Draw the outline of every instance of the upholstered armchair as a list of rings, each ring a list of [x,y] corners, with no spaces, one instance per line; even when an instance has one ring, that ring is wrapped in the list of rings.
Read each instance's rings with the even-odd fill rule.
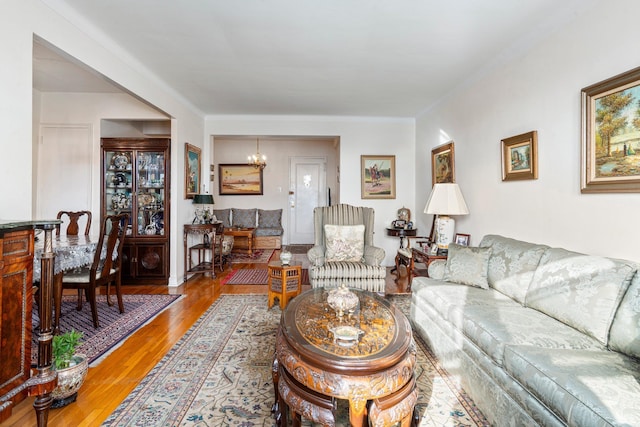
[[[309,273],[310,282],[312,287],[335,287],[344,284],[350,287],[383,293],[385,289],[386,268],[380,264],[385,256],[385,251],[381,248],[373,246],[374,212],[373,208],[351,206],[346,204],[314,208],[314,245],[307,253],[310,262]]]

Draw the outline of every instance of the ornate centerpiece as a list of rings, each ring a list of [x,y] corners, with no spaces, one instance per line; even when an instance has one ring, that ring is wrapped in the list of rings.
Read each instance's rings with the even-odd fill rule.
[[[353,311],[359,302],[357,295],[349,290],[345,284],[341,284],[340,287],[330,290],[327,298],[327,302],[337,313],[338,317],[342,317],[345,312]]]

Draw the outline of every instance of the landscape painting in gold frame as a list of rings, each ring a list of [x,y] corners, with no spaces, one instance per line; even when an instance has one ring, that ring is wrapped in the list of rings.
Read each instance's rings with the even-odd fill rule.
[[[581,93],[582,107],[582,145],[581,168],[581,193],[603,192],[617,193],[624,192],[640,192],[640,67],[634,69],[582,89]]]
[[[395,155],[361,155],[361,199],[396,199],[395,168]]]
[[[431,153],[432,185],[432,186],[437,183],[455,183],[455,163],[454,142],[452,141],[434,148]]]
[[[508,138],[502,140],[502,181],[521,180],[529,180],[538,178],[537,155],[537,131],[533,131]]]
[[[263,195],[263,170],[247,164],[219,164],[219,195]]]

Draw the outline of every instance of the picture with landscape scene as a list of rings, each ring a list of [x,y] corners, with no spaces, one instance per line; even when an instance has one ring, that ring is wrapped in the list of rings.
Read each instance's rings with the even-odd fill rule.
[[[263,195],[263,170],[247,164],[219,164],[219,195]]]

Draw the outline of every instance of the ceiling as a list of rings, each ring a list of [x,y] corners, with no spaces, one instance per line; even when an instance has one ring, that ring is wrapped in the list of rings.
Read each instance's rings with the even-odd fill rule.
[[[393,0],[134,0],[89,1],[85,0],[42,0],[48,5],[104,45],[109,47],[141,70],[148,70],[204,115],[228,114],[327,115],[400,117],[415,117],[455,89],[509,57],[522,53],[537,40],[565,23],[589,2],[581,0]],[[40,91],[102,92],[121,91],[104,77],[38,43],[34,52],[34,87]]]

